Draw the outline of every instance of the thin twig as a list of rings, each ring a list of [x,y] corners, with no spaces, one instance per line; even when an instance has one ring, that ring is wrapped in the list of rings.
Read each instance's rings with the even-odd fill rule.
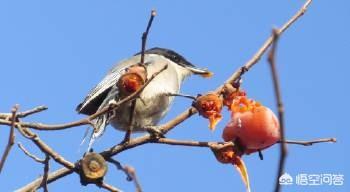
[[[243,67],[244,67],[245,70],[240,70],[244,68],[241,68],[231,75],[231,77],[225,82],[228,83],[232,83],[240,77],[244,71],[248,70],[253,66],[260,60],[262,56],[267,50],[271,45],[273,41],[273,36],[270,36],[264,43],[260,49],[254,54],[252,58],[245,63]],[[279,30],[279,34],[281,34],[284,32],[294,23],[305,13],[309,5],[311,4],[312,0],[307,0],[305,4],[299,9],[297,13],[290,18]],[[221,87],[217,90],[220,91],[222,87]]]
[[[36,107],[32,109],[22,112],[18,112],[17,114],[17,118],[23,118],[33,114],[38,113],[40,112],[49,109],[45,106],[39,106],[37,107]],[[11,113],[0,113],[0,119],[6,119],[11,116]]]
[[[131,177],[136,189],[136,192],[142,192],[142,188],[136,174],[135,168],[134,168],[131,166],[127,165],[122,168],[131,176]]]
[[[281,93],[280,84],[276,67],[276,52],[277,44],[279,36],[278,30],[274,29],[273,32],[273,43],[270,52],[268,56],[268,60],[270,64],[271,73],[273,81],[274,88],[276,100],[276,104],[278,109],[278,116],[280,127],[280,139],[281,137],[280,153],[279,164],[277,172],[275,188],[275,192],[279,192],[280,190],[279,177],[283,174],[286,156],[287,156],[287,148],[286,143],[282,142],[285,140],[285,133],[284,128],[285,130],[284,121],[284,110]]]
[[[41,163],[45,163],[45,159],[43,159],[39,158],[32,154],[26,149],[24,147],[21,143],[18,143],[18,147],[29,157],[33,159],[35,161]]]
[[[27,128],[24,128],[20,125],[22,124],[17,124],[16,127],[17,125],[17,130],[20,132],[22,136],[28,139],[32,139],[34,137],[32,136],[27,134],[27,133],[23,130]],[[20,120],[17,121],[20,122]]]
[[[144,62],[144,57],[146,45],[147,37],[151,26],[154,18],[156,16],[156,12],[157,11],[153,10],[151,11],[151,15],[148,22],[146,30],[142,35],[142,39],[141,52],[141,60],[140,62],[143,66]]]
[[[231,142],[220,142],[196,141],[177,140],[173,139],[165,138],[160,138],[151,142],[154,143],[164,144],[173,145],[185,146],[198,147],[211,147],[214,145],[228,145],[228,144],[233,146],[233,143]]]
[[[49,173],[47,182],[50,183],[51,183],[55,181],[73,173],[74,171],[74,170],[63,167],[53,172]],[[42,187],[42,182],[43,178],[42,176],[29,183],[22,187],[14,191],[20,192],[24,192],[33,191],[33,189],[36,189]]]
[[[48,155],[53,158],[56,162],[68,168],[69,169],[74,169],[75,167],[74,163],[71,162],[62,157],[60,154],[55,151],[48,145],[43,141],[42,141],[38,135],[34,133],[29,129],[24,129],[25,134],[29,135],[31,138],[30,140],[44,153]]]
[[[97,184],[98,186],[112,192],[121,192],[121,190],[105,182],[100,183],[102,184]]]
[[[32,109],[22,112],[19,112],[17,115],[18,118],[23,118],[33,114],[41,112],[48,109],[46,106],[40,106],[36,107]]]
[[[126,171],[120,162],[116,160],[111,157],[112,158],[107,159],[107,161],[115,165],[117,169],[122,171],[126,174],[127,178],[127,181],[131,181],[133,179],[131,175]]]
[[[14,130],[15,126],[15,122],[17,118],[16,115],[19,106],[17,105],[16,105],[12,108],[11,112],[12,114],[11,118],[11,122],[10,127],[11,125],[9,136],[7,145],[1,159],[0,164],[0,174],[10,151],[14,143],[15,137]]]
[[[44,191],[44,192],[48,192],[48,180],[49,168],[49,164],[50,156],[47,154],[46,154],[44,162],[44,172],[43,177],[42,184]]]
[[[137,97],[135,100],[131,101],[131,104],[129,112],[129,124],[128,128],[125,133],[125,136],[122,142],[122,143],[127,142],[129,142],[133,129],[134,118],[135,110],[137,99]]]
[[[336,138],[326,138],[322,139],[318,139],[309,141],[305,141],[289,140],[285,140],[284,142],[280,141],[278,141],[278,143],[295,144],[297,145],[310,146],[314,144],[321,143],[334,143],[336,142]]]

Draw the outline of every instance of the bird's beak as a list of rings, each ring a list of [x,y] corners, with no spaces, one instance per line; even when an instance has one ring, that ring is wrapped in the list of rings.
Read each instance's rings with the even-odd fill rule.
[[[200,75],[203,77],[208,78],[212,76],[214,74],[206,69],[200,68],[198,68],[189,66],[187,67],[193,74]]]

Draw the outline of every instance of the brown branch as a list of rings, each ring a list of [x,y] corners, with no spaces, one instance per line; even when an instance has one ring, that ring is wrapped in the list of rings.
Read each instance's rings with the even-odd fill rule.
[[[270,36],[265,42],[262,46],[254,55],[249,61],[245,63],[245,65],[243,67],[244,70],[239,69],[234,73],[232,75],[226,82],[227,83],[232,83],[240,77],[245,71],[246,70],[248,70],[253,66],[260,60],[262,56],[267,50],[271,45],[273,41],[273,36]],[[279,30],[279,34],[281,34],[284,32],[294,23],[305,13],[309,5],[311,4],[312,0],[307,0],[305,4],[299,9],[297,13],[284,24]],[[223,88],[221,87],[217,90],[219,91]]]
[[[23,128],[20,124],[17,124],[17,129],[21,134],[22,136],[28,139],[32,139],[34,137],[32,136],[27,134],[27,133],[23,130],[27,128]],[[19,119],[18,122],[20,121]]]
[[[47,183],[51,183],[55,181],[68,175],[69,175],[75,171],[71,169],[68,169],[64,167],[65,168],[61,168],[53,172],[49,173],[47,181]],[[42,187],[42,183],[43,177],[39,177],[30,183],[16,190],[16,191],[20,192],[24,192],[33,191],[33,189],[36,189]]]
[[[122,168],[126,171],[125,172],[129,173],[127,174],[130,175],[134,184],[136,188],[136,192],[141,192],[143,191],[139,181],[136,174],[135,168],[134,168],[131,166],[127,165]]]
[[[32,139],[30,139],[42,152],[48,155],[53,158],[56,162],[68,168],[69,169],[74,169],[75,167],[74,163],[72,163],[64,158],[58,153],[55,151],[49,146],[44,142],[42,141],[38,135],[34,133],[29,129],[25,129],[24,132],[32,137]]]
[[[24,147],[21,143],[18,143],[18,146],[25,154],[26,155],[31,158],[35,161],[39,163],[44,163],[45,161],[45,159],[43,159],[39,158],[32,154],[26,149]]]
[[[289,140],[285,140],[284,142],[280,141],[278,141],[278,143],[295,144],[297,145],[310,146],[314,144],[321,143],[334,143],[336,142],[336,138],[326,138],[322,139],[318,139],[309,141],[305,141]]]
[[[39,106],[37,107],[36,107],[32,109],[22,112],[18,112],[17,114],[17,118],[23,118],[33,114],[36,113],[49,109],[45,106]],[[0,119],[7,119],[10,115],[11,117],[11,113],[0,113]]]
[[[22,112],[19,112],[17,115],[18,118],[23,118],[33,114],[41,112],[48,109],[46,106],[40,106],[36,107],[32,109]]]
[[[147,37],[151,26],[154,18],[156,16],[156,12],[157,11],[153,10],[151,11],[151,15],[147,25],[146,31],[142,34],[142,38],[141,53],[141,60],[140,62],[143,66],[144,62],[144,56],[146,45]]]
[[[281,137],[280,154],[279,163],[277,172],[275,188],[275,192],[279,192],[280,190],[279,177],[283,174],[286,156],[287,156],[287,146],[285,142],[282,142],[285,140],[284,121],[284,108],[283,106],[281,93],[280,84],[276,67],[276,52],[277,44],[279,36],[278,30],[274,29],[273,32],[273,42],[268,58],[268,60],[270,64],[271,73],[273,81],[274,88],[276,100],[276,104],[278,109],[278,116],[280,127],[280,139]]]
[[[111,157],[108,159],[107,160],[107,161],[115,165],[117,169],[123,171],[127,177],[127,181],[132,181],[132,177],[124,168],[120,162],[116,160]]]
[[[121,190],[111,185],[104,182],[101,183],[103,184],[97,184],[98,186],[112,192],[121,192]]]
[[[11,113],[12,113],[11,117],[10,126],[11,126],[9,136],[7,145],[1,159],[0,164],[0,174],[10,151],[14,143],[15,137],[14,130],[15,126],[15,122],[17,118],[16,115],[16,114],[18,110],[18,105],[16,105],[12,108]]]
[[[44,192],[48,192],[49,191],[48,188],[48,181],[49,167],[49,163],[50,157],[47,153],[44,161],[44,172],[43,177],[42,184],[44,191]]]
[[[223,145],[228,146],[233,146],[235,145],[231,142],[217,142],[199,141],[194,141],[178,140],[166,138],[160,138],[158,139],[150,142],[155,143],[173,145],[185,146],[196,147],[203,147],[212,148],[218,145],[223,146]]]

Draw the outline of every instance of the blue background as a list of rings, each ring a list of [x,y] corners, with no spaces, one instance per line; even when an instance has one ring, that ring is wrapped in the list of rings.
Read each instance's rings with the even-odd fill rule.
[[[101,1],[42,1],[38,0],[26,1],[0,0],[0,112],[8,112],[14,104],[19,103],[22,111],[43,104],[48,106],[49,110],[26,119],[31,122],[60,123],[76,120],[84,117],[75,113],[75,107],[104,75],[116,61],[126,58],[139,51],[141,35],[145,28],[151,8],[157,9],[158,15],[154,21],[148,41],[148,47],[158,46],[174,49],[197,65],[212,70],[215,74],[210,80],[192,76],[183,87],[182,92],[194,95],[214,89],[252,56],[270,34],[273,26],[280,26],[298,10],[304,1],[271,0],[261,1],[116,1],[109,0]],[[350,29],[349,25],[350,3],[344,0],[332,1],[320,0],[313,3],[306,14],[281,37],[278,49],[278,65],[286,114],[286,135],[288,139],[308,140],[336,136],[337,144],[319,144],[309,147],[289,145],[286,171],[294,177],[299,173],[318,174],[344,174],[344,185],[340,187],[323,185],[319,187],[293,185],[284,187],[285,191],[349,191],[349,166],[344,164],[350,160],[348,155],[349,113],[349,67]],[[245,191],[244,186],[236,170],[232,166],[219,164],[208,149],[148,144],[120,154],[115,157],[121,162],[135,167],[144,191]],[[13,191],[42,174],[42,165],[31,160],[14,145],[0,178],[0,191]],[[257,154],[244,157],[249,172],[252,191],[270,191],[274,188],[279,148],[275,145],[264,152],[264,160],[260,161]],[[265,57],[245,76],[243,86],[250,96],[276,111],[275,102],[269,69]],[[73,162],[80,158],[85,148],[78,149],[85,130],[84,126],[62,131],[38,132],[41,138],[67,159]],[[228,112],[213,133],[208,130],[208,121],[196,115],[168,134],[169,138],[201,140],[220,140],[222,130],[228,120]],[[50,191],[100,191],[95,185],[81,186],[77,175],[73,174],[49,185]],[[133,183],[125,181],[125,175],[111,166],[105,181],[127,191],[134,191]],[[122,133],[108,127],[107,133],[93,147],[98,151],[120,142],[123,137]],[[191,101],[176,97],[175,104],[163,122],[176,116],[190,105]],[[9,128],[0,126],[0,148],[1,154],[7,142]],[[17,134],[16,141],[21,141],[32,153],[44,157],[34,145]],[[51,161],[51,170],[62,167]]]

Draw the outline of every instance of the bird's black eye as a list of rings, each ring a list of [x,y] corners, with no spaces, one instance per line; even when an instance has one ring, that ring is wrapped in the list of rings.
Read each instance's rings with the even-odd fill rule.
[[[172,60],[177,63],[180,61],[180,58],[174,55],[173,57],[172,55]]]

